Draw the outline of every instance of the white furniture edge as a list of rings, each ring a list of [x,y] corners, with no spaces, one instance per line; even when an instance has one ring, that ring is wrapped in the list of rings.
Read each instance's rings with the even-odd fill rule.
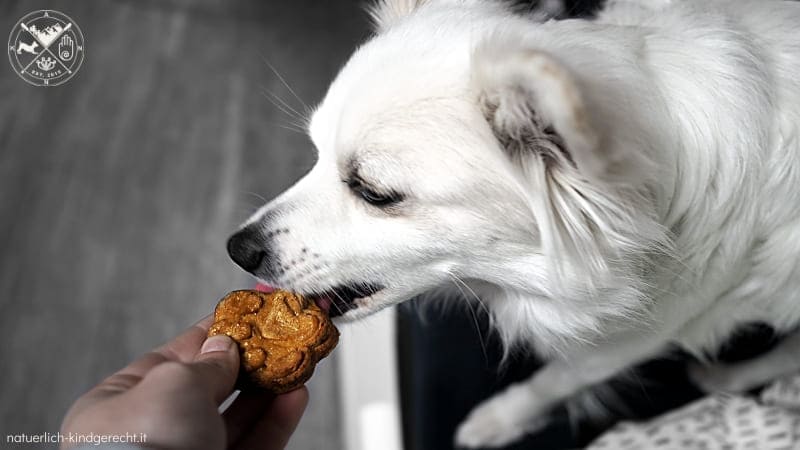
[[[341,334],[338,352],[339,381],[340,387],[344,446],[345,450],[402,450],[401,420],[398,387],[395,308],[389,308],[358,322],[343,324],[339,327]]]

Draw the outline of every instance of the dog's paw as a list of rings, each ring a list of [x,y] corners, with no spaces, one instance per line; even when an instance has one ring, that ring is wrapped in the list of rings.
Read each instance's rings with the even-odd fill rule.
[[[463,448],[488,448],[502,447],[519,439],[525,434],[539,429],[546,423],[546,419],[535,417],[536,409],[533,404],[527,405],[521,404],[513,398],[509,398],[509,392],[505,392],[490,399],[477,406],[457,428],[455,436],[455,446]]]
[[[456,446],[465,448],[498,447],[516,441],[524,432],[511,421],[493,399],[492,399],[475,408],[459,426],[456,432],[455,439]]]
[[[748,383],[734,367],[720,364],[714,365],[707,365],[696,363],[689,366],[688,372],[690,380],[700,389],[706,393],[738,393],[746,391],[749,389]]]

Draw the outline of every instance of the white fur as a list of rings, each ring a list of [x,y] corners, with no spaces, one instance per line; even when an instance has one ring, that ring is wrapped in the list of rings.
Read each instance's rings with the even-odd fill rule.
[[[292,231],[274,239],[280,261],[300,261],[303,247],[316,254],[313,263],[294,263],[280,276],[257,275],[274,284],[310,294],[347,281],[381,283],[387,288],[363,300],[343,318],[355,319],[444,284],[463,282],[481,298],[506,344],[532,346],[554,360],[547,368],[477,408],[459,429],[457,441],[466,446],[501,445],[516,439],[556,402],[676,343],[695,353],[715,349],[739,323],[759,320],[786,331],[800,322],[800,84],[800,47],[797,36],[800,4],[782,1],[613,1],[596,21],[534,22],[495,0],[383,0],[371,11],[379,33],[354,53],[311,118],[309,131],[320,158],[309,174],[250,219],[268,229],[287,227]],[[382,189],[404,193],[405,201],[386,209],[368,205],[344,184],[352,160],[357,160],[361,174]]]

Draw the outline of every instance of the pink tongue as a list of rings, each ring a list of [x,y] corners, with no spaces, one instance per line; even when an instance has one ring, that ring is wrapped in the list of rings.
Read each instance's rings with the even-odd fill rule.
[[[255,288],[256,290],[267,293],[273,292],[275,289],[271,286],[260,283],[258,283]]]
[[[314,300],[318,307],[327,313],[329,313],[332,302],[332,300],[328,297],[318,297],[314,299]]]

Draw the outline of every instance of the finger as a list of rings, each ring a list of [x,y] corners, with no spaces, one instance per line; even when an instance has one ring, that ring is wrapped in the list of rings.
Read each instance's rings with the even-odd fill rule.
[[[194,359],[207,334],[207,330],[213,319],[210,315],[205,317],[170,342],[154,350],[143,355],[119,371],[103,380],[100,384],[90,391],[96,394],[109,395],[129,389],[135,385],[151,370],[156,366],[167,361],[180,361],[187,362]]]
[[[83,409],[105,399],[125,392],[129,390],[140,383],[146,373],[156,366],[166,361],[164,355],[154,352],[149,352],[141,357],[124,369],[106,378],[79,398],[72,407],[70,414],[74,414]]]
[[[225,335],[218,335],[207,339],[203,344],[200,353],[190,365],[197,375],[198,381],[204,391],[210,393],[218,405],[232,392],[239,370],[239,360],[238,349],[232,339]]]
[[[154,367],[168,360],[163,354],[156,352],[148,352],[121,370],[113,374],[105,379],[89,392],[88,395],[93,395],[107,396],[126,391],[139,383],[146,373],[148,373]]]
[[[167,356],[169,359],[184,362],[192,362],[198,354],[200,348],[207,336],[208,330],[213,322],[213,315],[208,315],[183,332],[183,333],[171,341],[164,344],[155,350]]]
[[[141,382],[145,375],[155,367],[167,361],[190,361],[195,357],[206,336],[208,329],[214,318],[210,315],[203,318],[172,341],[154,350],[143,355],[119,371],[106,378],[82,396],[74,405],[73,409],[83,408],[96,402],[129,390]]]
[[[228,448],[232,447],[260,418],[270,406],[276,395],[263,390],[250,390],[241,392],[230,407],[223,414],[223,418],[226,424]]]
[[[270,404],[261,417],[241,439],[235,444],[234,448],[243,449],[259,448],[266,450],[275,450],[284,449],[288,441],[298,424],[308,403],[308,392],[306,388],[302,388],[277,396]]]

